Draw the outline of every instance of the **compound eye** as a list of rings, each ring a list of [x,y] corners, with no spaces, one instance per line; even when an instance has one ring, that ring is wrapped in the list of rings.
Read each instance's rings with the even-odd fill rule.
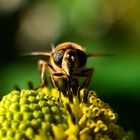
[[[55,53],[53,58],[56,65],[60,67],[61,67],[63,55],[64,55],[64,50],[60,50]]]
[[[79,63],[79,67],[81,67],[85,65],[87,60],[87,57],[85,53],[79,50],[77,50]]]

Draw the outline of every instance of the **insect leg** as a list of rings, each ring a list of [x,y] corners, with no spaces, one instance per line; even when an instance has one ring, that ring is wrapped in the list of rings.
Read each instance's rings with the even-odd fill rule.
[[[58,100],[60,100],[61,91],[65,97],[66,95],[67,97],[67,90],[65,90],[69,88],[65,88],[69,85],[68,84],[67,80],[68,78],[65,74],[61,73],[57,73],[53,67],[51,66],[53,65],[47,64],[47,66],[46,66],[48,70],[51,74],[51,80],[54,87],[58,89]]]
[[[51,76],[51,77],[53,84],[58,90],[63,92],[66,91],[67,85],[67,77],[62,73],[53,73]],[[64,96],[67,96],[65,94],[64,92]]]
[[[68,97],[72,102],[72,95],[70,91],[69,83],[68,82],[68,78],[65,74],[61,73],[54,73],[51,75],[51,79],[52,81],[54,86],[58,89],[59,93],[60,93],[61,91],[65,97]],[[60,98],[60,94],[59,94],[59,98]]]
[[[83,82],[79,88],[79,91],[83,88],[87,87],[91,80],[94,70],[93,68],[88,68],[90,69],[86,69],[82,70],[74,75],[77,77],[86,77],[85,81]]]
[[[42,60],[39,60],[38,63],[38,67],[41,77],[41,82],[40,86],[42,87],[46,85],[47,79],[46,81],[46,77],[45,73],[46,75],[46,70],[47,62]]]
[[[78,79],[76,78],[72,78],[69,82],[70,87],[72,91],[73,96],[74,95],[77,95],[77,93],[79,86]]]

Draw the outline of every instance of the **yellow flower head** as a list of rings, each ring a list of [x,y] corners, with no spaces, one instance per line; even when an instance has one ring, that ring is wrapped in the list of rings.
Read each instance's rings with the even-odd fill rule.
[[[69,98],[62,96],[60,101],[58,101],[56,93],[58,93],[56,89],[49,90],[47,87],[43,89],[33,90],[25,90],[17,91],[15,90],[3,97],[0,103],[0,140],[12,140],[10,139],[17,140],[129,140],[129,138],[125,131],[117,123],[118,115],[110,108],[108,104],[104,103],[101,99],[99,99],[94,91],[89,91],[85,89],[82,89],[79,96],[73,96],[73,101],[69,100]]]

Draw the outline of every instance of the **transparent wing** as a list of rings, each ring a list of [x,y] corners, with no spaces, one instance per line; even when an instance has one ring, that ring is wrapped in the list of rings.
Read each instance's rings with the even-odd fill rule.
[[[30,53],[24,53],[20,55],[22,56],[50,56],[51,54],[51,52],[32,52]]]
[[[116,56],[116,54],[110,53],[102,53],[90,52],[92,53],[87,53],[87,57],[103,57]]]

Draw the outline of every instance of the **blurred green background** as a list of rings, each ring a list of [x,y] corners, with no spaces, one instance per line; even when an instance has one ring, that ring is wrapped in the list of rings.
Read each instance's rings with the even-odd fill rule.
[[[95,90],[100,98],[109,103],[119,115],[119,123],[127,130],[132,130],[136,135],[137,140],[138,136],[140,123],[139,119],[140,117],[140,61],[140,17],[139,19],[140,11],[140,0],[105,0],[107,1],[99,0],[73,0],[69,1],[63,0],[58,0],[54,1],[48,0],[0,0],[0,96],[3,96],[12,90],[14,85],[17,84],[22,88],[27,88],[27,82],[32,80],[36,88],[38,86],[40,81],[37,69],[37,60],[40,59],[46,59],[48,58],[32,57],[21,57],[18,55],[25,52],[40,51],[51,51],[51,44],[57,45],[64,42],[74,42],[79,44],[85,48],[89,52],[100,52],[117,54],[113,57],[89,58],[87,63],[87,67],[95,67],[95,73],[89,86],[89,88]]]

